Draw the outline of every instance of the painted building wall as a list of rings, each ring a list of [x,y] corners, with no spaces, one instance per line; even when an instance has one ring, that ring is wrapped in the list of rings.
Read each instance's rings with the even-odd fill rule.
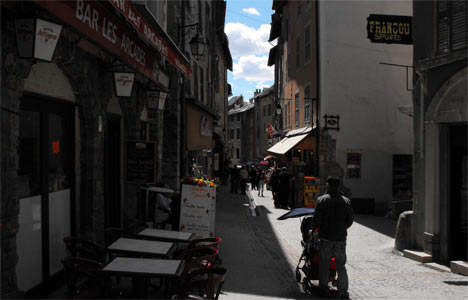
[[[321,127],[325,126],[323,115],[339,115],[340,131],[330,130],[331,137],[336,140],[336,160],[346,173],[347,153],[348,149],[361,150],[361,178],[355,179],[344,177],[344,185],[351,189],[352,197],[361,198],[375,198],[376,209],[385,210],[388,202],[392,200],[392,154],[412,154],[412,119],[398,111],[398,105],[411,105],[412,93],[407,88],[407,79],[410,86],[412,81],[411,75],[406,79],[406,68],[384,65],[380,63],[388,63],[404,65],[412,65],[412,45],[380,44],[370,42],[367,38],[367,19],[370,14],[379,14],[412,16],[412,1],[407,1],[322,1],[319,6],[320,88],[320,101]]]
[[[316,1],[288,1],[286,5],[282,8],[282,33],[279,42],[283,59],[281,63],[282,68],[279,91],[280,104],[282,108],[283,128],[286,130],[312,126],[311,105],[307,106],[309,113],[306,119],[306,101],[312,101],[306,98],[317,98],[317,67],[316,36]],[[299,112],[296,115],[296,106]],[[308,86],[307,96],[305,90]]]

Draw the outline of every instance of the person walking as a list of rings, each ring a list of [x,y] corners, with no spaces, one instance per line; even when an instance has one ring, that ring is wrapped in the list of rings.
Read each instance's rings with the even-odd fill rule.
[[[329,272],[331,257],[335,257],[336,268],[338,275],[338,291],[341,299],[349,299],[348,288],[348,279],[346,267],[346,245],[347,229],[353,224],[353,212],[350,200],[342,195],[338,189],[340,182],[338,178],[331,176],[327,178],[326,185],[327,193],[318,198],[315,210],[315,229],[313,234],[315,239],[320,239],[319,263],[319,286],[322,296],[330,297],[330,291],[328,286],[329,278]]]
[[[255,167],[256,166],[252,166],[250,173],[250,178],[252,190],[258,189],[257,178],[257,171]]]
[[[279,207],[287,209],[288,204],[289,200],[290,188],[290,180],[291,176],[288,172],[286,167],[283,167],[278,179],[279,185],[278,183],[279,203]]]
[[[270,185],[273,197],[274,203],[275,208],[279,208],[280,204],[279,195],[279,178],[280,170],[276,168],[272,171],[272,173],[270,177],[269,185]]]
[[[246,186],[248,177],[248,173],[245,167],[246,166],[242,166],[241,170],[240,171],[240,178],[241,190],[241,194],[245,194],[246,190]]]
[[[256,175],[258,182],[258,196],[259,196],[263,197],[263,193],[264,189],[266,176],[265,177],[265,172],[260,168],[259,168],[256,174]]]
[[[230,192],[233,193],[237,193],[239,182],[239,170],[236,165],[232,165],[234,166],[231,169],[231,188]]]

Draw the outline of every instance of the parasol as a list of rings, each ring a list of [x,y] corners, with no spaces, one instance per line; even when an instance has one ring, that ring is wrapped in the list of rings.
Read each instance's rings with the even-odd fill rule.
[[[295,218],[303,216],[308,215],[314,214],[315,210],[315,208],[312,208],[302,207],[300,208],[296,208],[277,218],[279,220],[285,220],[291,218]]]

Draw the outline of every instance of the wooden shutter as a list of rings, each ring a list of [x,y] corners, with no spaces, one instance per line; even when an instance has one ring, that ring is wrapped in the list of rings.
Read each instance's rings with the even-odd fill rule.
[[[437,38],[437,48],[438,52],[448,52],[449,42],[448,38],[449,36],[449,12],[448,14],[449,9],[448,0],[438,1],[437,9],[438,11],[438,15]]]
[[[467,4],[466,0],[461,1],[450,1],[451,7],[451,49],[455,50],[462,49],[467,47]]]

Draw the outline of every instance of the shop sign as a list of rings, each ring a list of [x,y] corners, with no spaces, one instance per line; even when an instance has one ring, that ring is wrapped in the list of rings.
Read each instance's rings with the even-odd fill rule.
[[[127,140],[125,148],[125,176],[127,182],[142,183],[155,183],[155,171],[156,163],[155,165],[156,145],[154,142]]]
[[[207,137],[212,136],[212,134],[208,118],[207,118],[204,116],[201,117],[200,130],[200,134],[201,136],[205,136]]]
[[[270,125],[269,123],[267,127],[270,139],[271,139],[275,138],[273,136],[273,129],[271,124]]]
[[[64,22],[70,25],[127,63],[132,67],[155,82],[158,82],[158,72],[157,67],[158,63],[155,59],[154,50],[141,41],[120,19],[106,8],[98,1],[79,0],[73,1],[57,1],[35,0],[34,1],[55,15]]]
[[[58,24],[53,23],[40,19],[17,19],[15,22],[16,37],[19,57],[24,57],[28,58],[32,57],[48,61],[51,61],[61,32],[62,26]]]
[[[361,178],[361,151],[359,150],[348,150],[347,155],[347,177],[350,178]]]
[[[130,97],[132,93],[132,89],[135,75],[134,73],[123,73],[115,72],[114,74],[116,93],[117,96],[126,97]]]
[[[168,44],[152,27],[145,19],[135,8],[130,0],[108,0],[126,19],[136,30],[139,34],[171,63],[183,73],[189,80],[191,76],[191,71],[187,63],[182,60]]]
[[[412,17],[408,16],[382,15],[372,14],[367,18],[367,28],[368,38],[371,42],[376,43],[401,44],[413,44],[412,29]]]
[[[190,232],[194,233],[194,238],[200,238],[213,236],[215,231],[216,199],[216,187],[212,187],[186,184],[182,184],[181,200],[180,221],[179,230],[185,232]]]

